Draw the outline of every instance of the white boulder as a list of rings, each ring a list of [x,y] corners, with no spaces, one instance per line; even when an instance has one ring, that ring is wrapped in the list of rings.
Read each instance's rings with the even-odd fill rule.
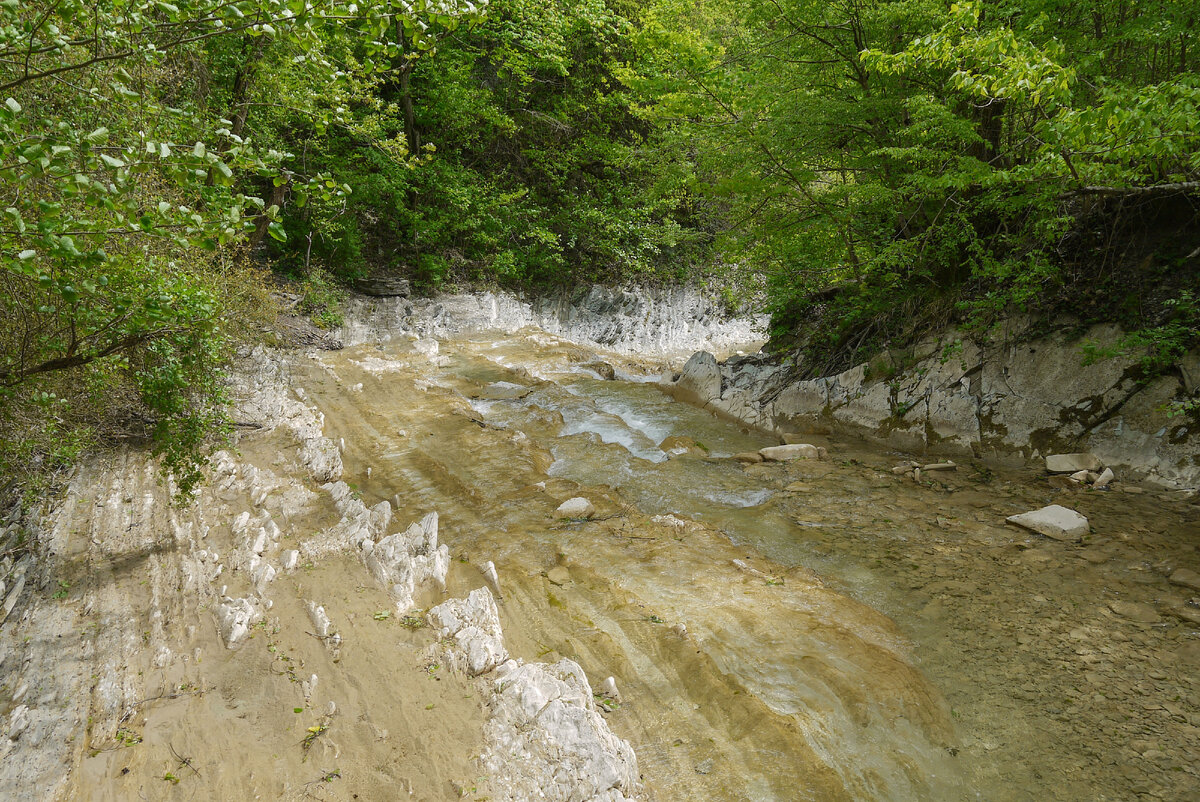
[[[787,461],[801,459],[820,459],[820,451],[817,447],[810,444],[799,443],[762,448],[758,453],[767,461]]]
[[[236,649],[249,633],[251,627],[261,619],[261,613],[251,601],[245,598],[227,599],[218,605],[216,613],[219,631],[227,649]]]
[[[1087,453],[1072,453],[1068,454],[1049,455],[1045,458],[1046,470],[1051,473],[1061,473],[1072,474],[1082,471],[1099,472],[1103,466],[1100,459],[1093,454]]]
[[[473,676],[488,672],[509,658],[503,643],[498,611],[492,594],[485,586],[472,591],[465,599],[452,599],[434,607],[426,614],[429,624],[438,630],[438,638],[453,638],[455,644],[452,654],[459,667]]]
[[[556,513],[560,518],[584,519],[591,518],[595,512],[595,507],[588,499],[581,497],[575,497],[565,501],[557,508]]]
[[[1051,505],[1037,510],[1008,517],[1008,522],[1022,527],[1056,540],[1076,542],[1089,532],[1088,518],[1075,511],[1058,505]]]
[[[537,799],[571,801],[578,800],[623,802],[638,792],[636,756],[627,742],[613,734],[597,709],[590,686],[581,667],[567,658],[552,665],[506,662],[496,670],[491,708],[494,714],[485,727],[485,748],[480,760],[494,784],[494,799],[512,801]]]
[[[444,590],[450,560],[448,547],[437,543],[438,517],[436,511],[426,515],[420,522],[410,525],[407,530],[384,538],[362,552],[364,561],[368,569],[377,580],[390,588],[399,610],[406,613],[412,606],[417,588],[431,583]]]

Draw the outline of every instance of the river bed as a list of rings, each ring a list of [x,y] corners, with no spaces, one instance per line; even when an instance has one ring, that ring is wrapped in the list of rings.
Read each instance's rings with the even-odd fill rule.
[[[443,343],[433,370],[420,370],[429,389],[407,396],[389,389],[411,382],[403,370],[363,369],[375,359],[405,363],[403,344],[320,357],[339,378],[313,371],[308,378],[333,431],[347,440],[350,472],[373,471],[361,487],[366,496],[437,508],[453,523],[455,551],[494,560],[506,582],[505,625],[532,657],[549,652],[573,656],[597,676],[615,673],[628,703],[613,715],[614,730],[633,741],[651,790],[688,789],[688,799],[1128,799],[1142,793],[1185,799],[1196,777],[1196,623],[1167,615],[1136,623],[1113,613],[1110,601],[1178,604],[1194,593],[1167,583],[1167,573],[1196,562],[1197,511],[1179,492],[1061,494],[1036,473],[971,463],[918,484],[890,472],[906,456],[816,438],[831,454],[829,461],[745,466],[728,457],[779,441],[671,399],[621,356],[605,355],[629,381],[606,381],[577,346],[540,333]],[[1094,533],[1083,546],[1054,542],[1004,524],[1004,517],[1053,502],[1071,505],[1092,518]],[[553,522],[552,507],[571,494],[591,497],[604,521],[565,525]],[[491,381],[532,388],[519,399],[486,399]],[[568,565],[573,580],[560,588],[543,575],[556,564]],[[651,521],[667,514],[685,522],[678,536]],[[461,395],[471,407],[437,406]],[[362,392],[341,392],[362,380]]]
[[[444,593],[426,587],[410,611],[394,610],[355,556],[323,547],[338,519],[314,481],[291,474],[288,439],[246,428],[236,456],[262,479],[248,501],[217,483],[186,513],[170,510],[143,459],[127,452],[82,471],[55,515],[62,598],[44,602],[57,628],[31,621],[7,632],[0,658],[26,652],[47,666],[37,693],[77,722],[63,798],[508,799],[478,765],[488,677],[467,678],[431,658],[437,639],[420,621],[427,607],[488,584],[487,562],[497,569],[500,620],[509,654],[525,661],[575,660],[597,690],[611,675],[620,697],[599,699],[609,728],[636,752],[643,800],[1192,800],[1200,764],[1200,631],[1190,589],[1167,581],[1177,569],[1200,570],[1198,507],[1180,492],[1062,492],[1037,473],[964,461],[956,471],[928,472],[920,483],[891,470],[909,455],[814,437],[829,459],[748,465],[731,458],[780,441],[669,397],[654,384],[655,360],[587,349],[539,330],[367,345],[291,357],[283,382],[323,417],[324,435],[340,445],[344,482],[367,507],[388,501],[400,527],[435,510],[452,560]],[[231,570],[210,580],[224,598],[254,584],[235,561],[238,510],[247,505],[279,523],[281,547],[313,556],[271,584],[273,606],[237,652],[223,649],[211,623],[217,593],[194,581],[193,555],[220,551]],[[1052,541],[1003,523],[1006,516],[1050,503],[1069,505],[1090,518],[1093,532],[1081,545]],[[307,600],[320,600],[341,632],[337,650],[311,632]],[[592,520],[562,520],[555,508],[579,495],[596,505]],[[4,715],[33,698],[17,678],[4,688]]]

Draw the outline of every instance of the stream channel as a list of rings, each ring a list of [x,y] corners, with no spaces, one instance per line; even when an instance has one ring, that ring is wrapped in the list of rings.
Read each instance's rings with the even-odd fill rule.
[[[1094,535],[1082,546],[1051,541],[1004,524],[1005,516],[1063,499],[1038,473],[967,464],[916,484],[889,470],[905,456],[817,438],[829,460],[743,465],[729,457],[779,442],[666,396],[629,358],[587,351],[543,332],[444,340],[438,353],[404,343],[352,348],[300,364],[295,378],[326,416],[326,435],[345,442],[346,475],[368,503],[391,498],[402,521],[436,508],[454,557],[449,590],[460,595],[480,583],[479,564],[494,560],[503,593],[501,616],[509,651],[528,660],[576,659],[596,684],[612,674],[623,696],[609,724],[634,747],[648,798],[701,800],[1001,800],[1187,798],[1197,783],[1197,627],[1183,618],[1129,621],[1109,610],[1112,599],[1154,605],[1173,595],[1164,573],[1196,562],[1196,515],[1180,493],[1081,493],[1065,501],[1092,517]],[[598,509],[590,522],[557,521],[553,510],[563,499],[588,497]],[[617,380],[604,380],[601,356],[617,368]]]
[[[502,759],[487,772],[480,758],[514,742],[493,737],[504,680],[452,671],[423,611],[487,585],[488,562],[497,569],[499,618],[508,655],[527,662],[577,661],[598,697],[573,721],[600,721],[633,748],[638,766],[621,788],[639,800],[870,801],[1194,800],[1200,783],[1200,613],[1188,582],[1200,584],[1199,509],[1189,493],[1116,483],[1128,492],[1069,492],[1053,488],[1039,470],[963,460],[956,471],[925,471],[919,482],[891,470],[911,455],[820,437],[829,459],[747,464],[731,458],[780,441],[671,398],[653,380],[668,357],[607,353],[528,329],[416,339],[263,357],[255,394],[276,401],[242,408],[251,419],[192,505],[173,509],[146,453],[124,449],[84,464],[46,518],[45,589],[2,630],[0,714],[10,725],[0,749],[0,797],[28,799],[524,800]],[[411,609],[368,572],[343,510],[388,507],[375,539],[437,512],[450,563],[445,589],[419,587]],[[1052,503],[1073,507],[1090,518],[1092,533],[1081,543],[1057,542],[1005,524],[1005,517]],[[581,764],[564,765],[551,742],[527,768],[571,788]],[[327,482],[309,457],[340,450],[342,485]],[[564,520],[555,510],[578,495],[596,506],[591,520]],[[624,799],[606,777],[600,794],[554,794],[555,800]],[[620,698],[598,695],[613,676]]]

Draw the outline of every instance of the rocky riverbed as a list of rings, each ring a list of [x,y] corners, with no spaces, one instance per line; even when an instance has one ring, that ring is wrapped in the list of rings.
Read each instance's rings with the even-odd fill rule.
[[[403,332],[336,352],[254,353],[240,367],[239,442],[215,461],[211,482],[190,506],[173,508],[146,455],[128,450],[91,460],[27,527],[38,561],[5,564],[23,578],[0,634],[0,796],[17,799],[522,799],[899,800],[1192,799],[1200,750],[1199,507],[1191,493],[1142,484],[1120,471],[1102,490],[964,456],[935,470],[919,455],[811,433],[781,452],[779,434],[756,431],[673,399],[657,386],[658,361],[633,347],[583,346],[538,329],[498,333],[479,320],[436,329],[417,314]],[[1055,503],[1089,519],[1079,539],[1049,539],[1005,519]]]

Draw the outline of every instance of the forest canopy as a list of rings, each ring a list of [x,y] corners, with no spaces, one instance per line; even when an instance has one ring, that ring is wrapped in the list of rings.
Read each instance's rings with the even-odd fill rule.
[[[0,0],[0,423],[4,469],[60,464],[96,440],[131,435],[153,439],[183,490],[196,480],[213,438],[227,426],[225,369],[236,348],[270,316],[269,288],[286,279],[300,287],[316,320],[336,325],[328,288],[380,273],[404,276],[422,292],[465,283],[545,290],[593,281],[647,283],[707,280],[724,288],[765,286],[776,345],[802,347],[811,371],[831,370],[950,321],[982,330],[1015,310],[1058,310],[1122,322],[1150,371],[1166,369],[1200,338],[1196,199],[1200,194],[1200,80],[1196,68],[1197,8],[1190,0],[988,1],[881,0],[439,0],[194,0],[177,4],[144,0]]]

